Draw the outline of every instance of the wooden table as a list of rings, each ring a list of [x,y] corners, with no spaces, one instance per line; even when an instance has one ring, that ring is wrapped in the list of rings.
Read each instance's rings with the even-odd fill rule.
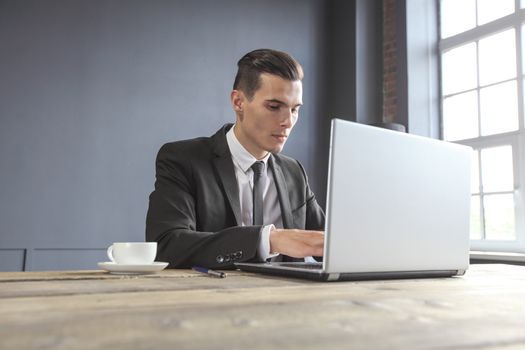
[[[255,275],[239,272],[228,272],[228,278],[220,279],[186,270],[167,270],[157,274],[131,277],[111,275],[101,271],[34,272],[0,273],[0,349],[262,349],[525,349],[525,266],[497,265],[472,265],[465,276],[454,278],[322,283]]]

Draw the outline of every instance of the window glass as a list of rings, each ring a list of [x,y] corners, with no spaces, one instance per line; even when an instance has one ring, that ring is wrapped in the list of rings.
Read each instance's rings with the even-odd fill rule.
[[[522,67],[525,67],[525,36],[524,38],[525,32],[525,26],[524,24],[521,28],[521,47],[522,55],[521,53],[522,61]],[[521,0],[524,2],[521,4],[525,3],[525,0]]]
[[[514,199],[512,194],[498,194],[496,195],[488,195],[484,196],[484,207],[485,229],[485,238],[491,240],[509,240],[516,239],[515,224],[515,212]]]
[[[479,183],[480,185],[479,176],[479,151],[475,150],[474,150],[472,154],[471,171],[471,193],[473,194],[480,193],[480,188]]]
[[[478,104],[477,91],[473,91],[464,93],[445,98],[443,104],[443,124],[444,140],[452,141],[473,138],[479,136],[478,127]]]
[[[486,148],[481,150],[481,164],[483,193],[491,192],[512,191],[514,190],[513,168],[512,146],[501,146],[499,147]]]
[[[442,72],[443,94],[446,95],[474,88],[477,86],[476,44],[473,42],[450,50],[442,55]]]
[[[480,90],[480,105],[481,127],[481,136],[489,135],[517,130],[519,126],[518,116],[517,86],[516,81],[512,81],[495,85]]]
[[[478,26],[492,21],[510,14],[515,11],[515,0],[478,0],[477,8],[478,10]]]
[[[444,38],[452,36],[475,27],[476,23],[476,10],[475,0],[442,0],[440,9],[441,11],[441,37]]]
[[[470,231],[470,239],[493,241],[486,246],[496,250],[501,249],[499,241],[514,241],[522,247],[525,241],[524,229],[521,225],[525,220],[525,214],[522,209],[522,197],[516,189],[522,189],[524,177],[518,170],[522,168],[521,159],[516,156],[517,144],[524,134],[525,84],[525,0],[439,0],[441,40],[439,46],[441,65],[441,117],[442,135],[445,140],[472,146]]]
[[[470,239],[482,239],[481,223],[480,196],[476,195],[471,197],[471,201],[470,224]]]
[[[511,29],[479,40],[479,63],[480,85],[487,85],[516,77],[516,61],[515,38],[515,30]]]

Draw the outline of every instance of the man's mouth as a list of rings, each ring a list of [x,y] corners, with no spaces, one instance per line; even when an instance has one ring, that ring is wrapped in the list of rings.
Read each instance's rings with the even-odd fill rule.
[[[281,142],[285,142],[287,138],[287,135],[283,134],[273,134],[272,136],[277,139],[277,140]]]

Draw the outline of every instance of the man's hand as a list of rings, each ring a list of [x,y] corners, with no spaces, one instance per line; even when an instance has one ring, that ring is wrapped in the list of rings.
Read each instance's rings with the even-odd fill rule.
[[[324,231],[314,231],[291,229],[273,229],[270,233],[270,252],[283,254],[291,257],[300,258],[308,256],[323,256],[324,240]]]

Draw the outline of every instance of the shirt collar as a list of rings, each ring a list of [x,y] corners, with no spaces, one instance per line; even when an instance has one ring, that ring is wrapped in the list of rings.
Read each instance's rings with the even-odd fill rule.
[[[248,171],[254,162],[258,161],[254,156],[249,153],[239,141],[235,135],[234,132],[235,125],[229,129],[226,135],[228,146],[232,155],[233,160],[242,170],[244,172]],[[259,161],[263,161],[266,167],[270,155],[269,151],[268,154],[262,159]]]

